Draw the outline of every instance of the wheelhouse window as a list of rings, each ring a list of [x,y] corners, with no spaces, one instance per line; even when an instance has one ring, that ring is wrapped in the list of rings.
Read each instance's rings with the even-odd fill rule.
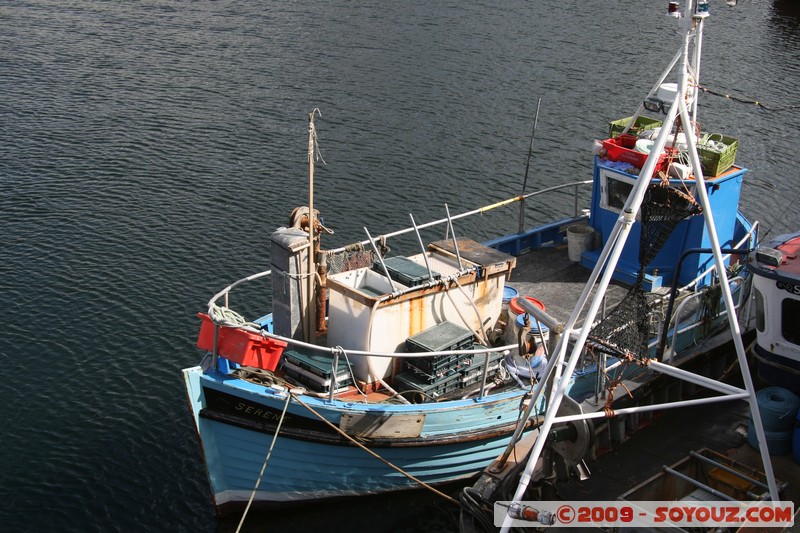
[[[603,169],[601,172],[601,184],[602,190],[601,207],[610,210],[621,212],[629,195],[632,190],[636,179],[624,175]]]
[[[754,288],[755,311],[756,325],[758,332],[764,332],[765,328],[764,301],[762,293],[756,288]]]
[[[781,332],[785,340],[796,345],[800,345],[800,300],[785,298],[782,303],[782,317]]]
[[[604,209],[621,213],[628,198],[636,182],[636,176],[631,175],[604,168],[600,168],[600,175],[601,194],[600,203],[600,207]],[[673,184],[672,186],[684,190],[687,194],[694,195],[695,191],[695,184],[689,185],[687,190],[682,186]],[[640,220],[640,213],[636,212],[636,221]]]

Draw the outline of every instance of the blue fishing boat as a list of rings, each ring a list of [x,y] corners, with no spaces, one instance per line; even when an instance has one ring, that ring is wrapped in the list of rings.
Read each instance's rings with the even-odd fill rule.
[[[270,269],[234,282],[212,297],[200,318],[201,364],[183,371],[188,398],[218,513],[240,510],[250,503],[278,505],[437,486],[474,477],[526,435],[536,435],[549,411],[578,417],[587,411],[611,418],[623,391],[634,400],[659,375],[707,362],[718,347],[753,329],[746,311],[751,280],[744,259],[755,242],[755,227],[737,210],[745,169],[735,165],[736,140],[719,134],[694,132],[693,117],[680,127],[675,102],[690,101],[689,118],[696,114],[697,84],[664,83],[679,54],[633,116],[611,122],[605,139],[595,142],[593,177],[493,202],[483,207],[452,215],[444,203],[441,218],[417,224],[411,213],[409,227],[373,238],[369,232],[336,249],[324,249],[331,230],[324,226],[313,202],[313,170],[316,136],[313,113],[309,114],[309,205],[297,208],[271,236]],[[521,213],[562,194],[575,194],[574,210],[545,224],[497,229],[495,239],[481,243],[458,235],[460,220],[519,203]],[[247,318],[230,307],[239,286],[271,278],[272,307]],[[568,466],[579,468],[598,428],[583,420],[571,424],[569,435],[555,449]],[[389,256],[391,239],[411,234],[420,245],[416,254]],[[439,227],[445,237],[424,244],[421,231]],[[579,210],[579,190],[591,187],[589,211]],[[556,377],[558,402],[542,390]],[[247,302],[242,308],[259,308],[258,302]]]

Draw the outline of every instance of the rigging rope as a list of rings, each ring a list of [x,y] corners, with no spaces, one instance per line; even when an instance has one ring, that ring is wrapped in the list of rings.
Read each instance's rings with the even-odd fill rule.
[[[264,474],[278,436],[280,430],[285,417],[286,412],[292,396],[291,394],[287,393],[286,401],[284,405],[282,413],[274,434],[270,447],[266,456],[259,475],[257,479],[256,484],[251,494],[250,498],[237,528],[236,533],[239,533],[251,506]]]
[[[362,444],[325,418],[319,413],[293,393],[290,392],[291,396],[299,403],[320,419],[323,422],[354,444],[393,469],[429,490],[456,505],[460,505],[457,500],[443,493],[437,489],[413,476],[399,467],[388,461]]]
[[[716,91],[700,85],[696,88],[706,93],[735,101],[735,102],[753,105],[767,111],[780,111],[800,109],[800,104],[790,105],[779,107],[775,107],[769,106],[757,100],[739,97]]]

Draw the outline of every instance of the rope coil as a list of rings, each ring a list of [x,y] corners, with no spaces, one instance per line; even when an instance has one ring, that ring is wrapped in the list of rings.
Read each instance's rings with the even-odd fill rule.
[[[757,392],[756,397],[760,414],[765,431],[784,431],[792,428],[795,416],[800,406],[800,398],[789,390],[779,387],[768,387]]]

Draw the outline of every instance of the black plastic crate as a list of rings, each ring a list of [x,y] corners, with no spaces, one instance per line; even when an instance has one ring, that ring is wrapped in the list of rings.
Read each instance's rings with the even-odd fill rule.
[[[328,354],[322,353],[308,353],[295,350],[286,350],[283,355],[284,361],[290,363],[295,366],[312,373],[325,379],[330,379],[333,374],[333,365],[334,357]],[[349,372],[346,360],[340,357],[338,363],[337,374],[341,379],[349,377]]]
[[[398,256],[397,257],[385,258],[384,263],[391,279],[409,287],[420,285],[428,281],[429,277],[427,268],[406,257]],[[381,274],[385,274],[383,267],[379,261],[373,264],[373,270]],[[431,272],[434,280],[440,279],[441,275],[437,272]]]
[[[471,349],[473,345],[473,333],[466,329],[453,323],[445,321],[408,338],[406,342],[407,351],[416,353],[427,352],[454,351],[463,351],[459,353],[424,357],[407,358],[406,361],[408,365],[430,375],[431,379],[442,376],[451,370],[464,365],[464,361],[472,356]]]
[[[406,363],[409,368],[413,369],[417,369],[422,372],[435,376],[442,376],[463,366],[469,364],[470,358],[476,355],[468,351],[462,353],[449,355],[409,358],[406,358]]]
[[[297,382],[308,387],[314,391],[326,393],[330,391],[333,384],[331,379],[327,378],[323,378],[289,362],[284,362],[282,369],[285,374]],[[347,389],[354,382],[347,371],[344,375],[337,374],[336,388],[335,391],[340,392]]]
[[[452,351],[470,349],[473,344],[473,332],[463,327],[448,321],[444,321],[410,337],[406,341],[406,347],[409,352],[429,352]]]
[[[458,370],[458,374],[462,376],[462,383],[466,384],[466,382],[476,377],[479,379],[483,372],[483,364],[485,360],[485,353],[477,353],[472,356],[470,364]],[[489,374],[498,369],[501,361],[504,357],[503,353],[499,352],[489,352]],[[481,347],[476,345],[476,350]]]
[[[442,380],[456,373],[461,369],[461,365],[469,365],[470,360],[468,355],[460,360],[438,370],[432,370],[425,366],[417,366],[414,362],[420,362],[420,359],[406,359],[406,367],[409,371],[414,373],[421,380],[431,384]]]
[[[465,388],[480,382],[482,378],[483,372],[483,368],[476,368],[476,369],[461,375],[461,379],[460,384],[461,388]],[[487,376],[491,376],[498,370],[500,365],[499,361],[495,360],[489,364],[489,368]]]
[[[410,370],[397,375],[394,379],[394,388],[400,393],[406,392],[421,393],[426,399],[431,400],[477,383],[482,379],[483,370],[484,353],[474,354],[470,364],[458,370],[452,370],[442,376],[437,376],[433,380],[431,376],[414,370]],[[490,354],[490,360],[487,375],[491,375],[498,371],[503,354],[495,352]]]
[[[419,394],[421,393],[426,400],[433,400],[444,394],[461,388],[461,375],[454,373],[436,381],[434,383],[430,383],[423,377],[411,371],[407,371],[395,376],[394,381],[394,389],[401,394],[409,392]]]
[[[458,354],[443,356],[434,356],[422,358],[406,358],[406,365],[408,369],[417,374],[426,378],[430,383],[456,372],[464,372],[468,371],[474,367],[482,365],[485,358],[485,353],[476,353],[472,350],[479,350],[484,347],[475,343],[471,349]],[[495,352],[490,352],[490,362],[497,361],[502,358],[502,354]]]

